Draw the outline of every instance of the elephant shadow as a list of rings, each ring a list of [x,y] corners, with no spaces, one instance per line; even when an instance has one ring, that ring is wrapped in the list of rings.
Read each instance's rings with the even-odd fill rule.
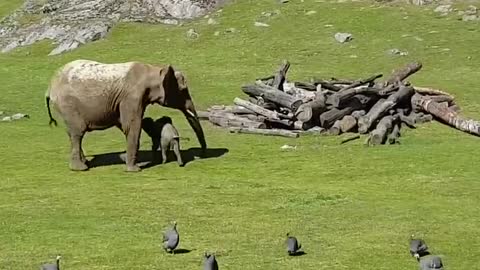
[[[180,150],[183,161],[185,165],[198,159],[218,158],[229,152],[229,150],[225,148],[211,148],[206,150],[203,156],[201,156],[201,148],[190,148],[186,150]],[[88,162],[89,168],[93,168],[107,166],[125,164],[125,160],[126,152],[125,151],[121,152],[116,152],[100,154],[91,156],[92,158]],[[149,150],[139,150],[137,156],[137,162],[142,169],[150,168],[162,164],[157,160],[153,160],[153,152]],[[171,150],[167,155],[167,163],[176,162],[176,158]]]

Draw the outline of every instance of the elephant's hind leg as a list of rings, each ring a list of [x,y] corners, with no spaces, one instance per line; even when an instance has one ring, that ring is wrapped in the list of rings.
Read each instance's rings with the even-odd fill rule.
[[[74,171],[83,171],[88,170],[88,166],[86,164],[85,159],[81,145],[85,132],[86,131],[74,129],[70,129],[68,132],[70,138],[71,144],[71,152],[70,169]]]
[[[162,145],[161,148],[161,153],[162,159],[161,164],[165,164],[167,161],[167,150],[169,146],[168,144],[166,145]]]

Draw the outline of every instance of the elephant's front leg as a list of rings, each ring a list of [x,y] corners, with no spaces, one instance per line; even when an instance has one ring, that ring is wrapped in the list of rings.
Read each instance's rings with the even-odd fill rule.
[[[126,137],[127,143],[127,147],[126,164],[128,172],[137,172],[142,170],[136,163],[137,159],[137,155],[139,147],[139,142],[141,130],[141,123],[143,116],[143,112],[142,106],[130,103],[126,103],[121,105],[121,121],[122,129]],[[141,102],[137,103],[141,105]]]

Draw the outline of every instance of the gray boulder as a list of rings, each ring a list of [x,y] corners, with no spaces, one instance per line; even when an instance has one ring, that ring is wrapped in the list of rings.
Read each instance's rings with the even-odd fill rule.
[[[55,55],[73,50],[84,44],[105,38],[114,25],[119,22],[146,22],[150,23],[179,24],[179,20],[190,19],[200,17],[222,4],[226,0],[47,0],[43,1],[33,0],[27,0],[21,8],[0,21],[0,51],[6,53],[18,47],[27,46],[46,39],[52,40],[58,46],[48,54]],[[24,25],[20,24],[21,18],[33,15],[39,20],[32,24]]]
[[[334,34],[334,37],[338,42],[343,43],[351,41],[353,38],[352,34],[348,33],[339,33],[341,32]]]

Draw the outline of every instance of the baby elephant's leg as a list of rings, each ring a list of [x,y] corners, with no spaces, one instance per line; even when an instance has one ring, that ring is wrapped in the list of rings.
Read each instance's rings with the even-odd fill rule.
[[[161,146],[161,153],[162,159],[161,164],[165,164],[167,161],[167,152],[169,148],[169,143],[168,143],[163,140],[162,139]]]
[[[157,162],[155,161],[159,160],[160,156],[158,154],[158,150],[160,145],[159,140],[160,139],[154,138],[156,139],[152,138],[152,161],[153,161]]]
[[[180,167],[183,167],[184,165],[181,155],[180,151],[180,147],[179,138],[176,138],[172,140],[173,148],[173,150],[176,156],[177,160],[178,163]]]

